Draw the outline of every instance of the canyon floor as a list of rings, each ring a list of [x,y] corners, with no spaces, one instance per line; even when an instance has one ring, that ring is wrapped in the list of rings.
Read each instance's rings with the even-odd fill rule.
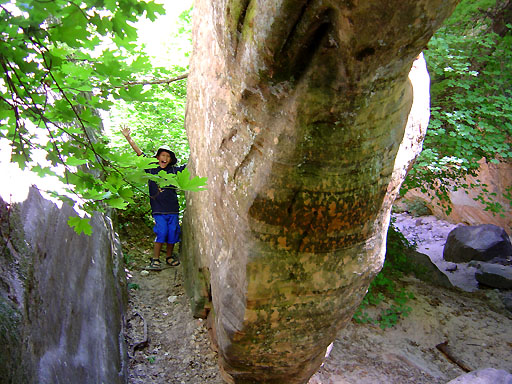
[[[353,321],[340,331],[324,364],[310,380],[308,384],[362,384],[387,383],[391,384],[412,383],[444,384],[470,370],[490,367],[512,371],[512,314],[505,309],[494,290],[479,289],[471,280],[471,271],[462,268],[449,276],[453,283],[463,288],[446,289],[431,286],[411,277],[402,277],[398,285],[415,296],[406,303],[411,308],[409,316],[400,318],[397,324],[390,328],[382,329],[378,324],[358,324]],[[121,239],[128,259],[127,267],[129,275],[129,306],[127,314],[127,339],[129,346],[129,383],[223,384],[223,380],[218,372],[216,352],[210,346],[206,322],[192,317],[184,291],[182,266],[167,268],[159,272],[142,272],[149,258],[152,234]],[[409,239],[416,241],[419,251],[432,254],[441,250],[451,225],[431,217],[417,218],[399,215],[395,223]],[[441,269],[449,266],[433,254],[432,259]],[[380,307],[367,310],[377,319]],[[381,307],[390,304],[383,301]]]

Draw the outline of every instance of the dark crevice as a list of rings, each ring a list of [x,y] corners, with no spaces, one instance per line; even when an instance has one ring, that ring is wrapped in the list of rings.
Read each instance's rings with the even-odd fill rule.
[[[330,28],[331,27],[329,23],[324,23],[319,26],[305,43],[299,51],[296,56],[295,61],[291,67],[291,72],[293,77],[297,80],[301,78],[303,74],[312,62],[313,58],[320,47],[324,38],[327,34]]]
[[[237,31],[238,33],[242,33],[243,27],[244,24],[247,11],[248,8],[250,3],[250,0],[246,0],[242,2],[241,3],[242,8],[241,10],[238,18],[237,27]]]
[[[316,54],[321,47],[325,38],[332,29],[332,10],[328,9],[315,19],[315,23],[309,26],[309,30],[302,36],[297,36],[300,32],[297,31],[297,26],[295,26],[293,31],[294,35],[290,35],[283,47],[276,61],[277,70],[275,71],[276,75],[276,80],[284,80],[292,79],[296,81],[300,80],[311,64]]]
[[[310,5],[313,0],[307,0],[302,6],[300,11],[296,19],[294,24],[290,30],[290,31],[283,43],[280,50],[277,52],[276,57],[278,56],[282,56],[283,54],[289,47],[296,36],[298,27],[301,22],[303,19],[307,9],[308,9]]]
[[[375,49],[372,47],[365,47],[357,52],[355,56],[356,60],[361,61],[367,57],[375,54]]]
[[[221,143],[220,148],[221,150],[225,149],[228,144],[228,143],[232,141],[234,136],[238,133],[238,130],[236,128],[232,128],[234,129],[231,129],[228,135],[223,138]]]
[[[234,171],[233,175],[233,179],[236,180],[240,171],[241,171],[246,167],[247,167],[250,162],[250,160],[254,157],[255,153],[255,151],[261,154],[261,151],[256,148],[254,143],[253,142],[249,150],[249,151],[242,161],[236,168]]]
[[[293,196],[291,200],[287,209],[287,212],[288,216],[291,216],[293,212],[293,208],[297,200],[298,196],[298,194],[301,192],[297,190],[298,191],[295,191]]]
[[[242,39],[242,33],[244,25],[247,12],[248,9],[250,4],[250,0],[244,0],[240,2],[240,11],[237,18],[236,26],[235,41],[234,43],[235,57],[237,56],[240,43]],[[231,12],[231,10],[228,6],[228,12]],[[236,15],[233,16],[236,17]]]

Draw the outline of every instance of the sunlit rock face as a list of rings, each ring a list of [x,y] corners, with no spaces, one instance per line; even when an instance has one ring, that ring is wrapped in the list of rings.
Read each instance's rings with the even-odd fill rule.
[[[408,77],[412,65],[436,28],[453,9],[456,1],[272,1],[200,0],[195,2],[193,31],[194,47],[188,86],[187,131],[191,148],[190,166],[196,174],[209,177],[209,191],[188,195],[184,224],[183,255],[189,293],[195,314],[202,317],[210,313],[221,369],[228,383],[306,383],[322,362],[326,349],[340,328],[352,317],[370,282],[382,266],[390,207],[409,165],[420,149],[428,117],[428,83],[423,82],[423,101],[418,105],[419,117],[411,118],[404,137],[414,92]],[[420,58],[418,73],[426,71]]]
[[[27,200],[10,208],[0,199],[1,249],[0,270],[0,339],[7,347],[0,347],[0,359],[2,371],[0,382],[19,383],[126,383],[127,353],[125,346],[123,325],[126,302],[126,284],[120,243],[109,218],[101,214],[95,214],[90,221],[94,231],[91,236],[77,235],[68,224],[69,217],[77,215],[67,204],[60,209],[53,203],[44,199],[35,189],[31,189]]]
[[[422,192],[418,189],[410,190],[404,197],[411,200],[418,199],[423,200],[435,216],[453,223],[464,223],[469,225],[492,224],[499,226],[505,229],[509,235],[512,235],[512,208],[507,197],[507,190],[512,184],[512,162],[501,162],[494,164],[484,159],[479,160],[480,166],[475,177],[470,175],[466,176],[462,183],[468,185],[480,185],[480,187],[474,187],[467,191],[460,188],[455,188],[455,185],[442,185],[448,188],[448,192],[449,202],[443,201],[439,201],[435,196],[435,191]],[[493,198],[494,202],[500,204],[503,210],[503,215],[494,212],[486,207],[478,197],[483,194],[483,190],[487,190],[489,194],[495,194]],[[448,215],[446,206],[450,208],[450,212]]]

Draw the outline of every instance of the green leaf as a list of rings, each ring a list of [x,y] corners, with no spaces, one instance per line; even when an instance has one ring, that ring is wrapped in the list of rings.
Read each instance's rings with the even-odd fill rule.
[[[20,154],[13,153],[11,156],[11,162],[13,163],[17,163],[20,169],[22,169],[22,170],[26,168],[26,158],[24,155]]]
[[[166,171],[162,170],[158,173],[158,178],[156,179],[152,179],[157,182],[159,186],[164,187],[172,186],[179,187],[179,185],[177,179],[177,175],[176,175],[172,173],[167,173]]]
[[[158,14],[162,15],[165,14],[165,9],[163,5],[162,4],[158,4],[153,1],[149,1],[146,5],[147,7],[146,12],[146,16],[149,20],[154,21],[156,20]]]
[[[122,198],[111,198],[113,199],[108,199],[104,201],[111,207],[117,209],[125,210],[129,202],[126,201]]]
[[[82,165],[87,163],[87,160],[85,159],[81,159],[71,156],[66,159],[66,164],[70,166],[77,166]]]
[[[92,234],[92,227],[90,224],[90,218],[82,218],[78,216],[73,216],[75,217],[70,217],[68,220],[68,224],[79,236],[82,232],[85,234],[89,236]]]
[[[132,85],[134,86],[129,86],[120,89],[120,95],[124,100],[129,101],[147,101],[147,92],[143,92],[143,86],[141,85]]]
[[[207,177],[200,177],[196,176],[191,178],[190,172],[186,167],[184,170],[176,174],[176,178],[179,188],[183,190],[190,191],[202,191],[206,190],[207,182]]]
[[[121,197],[127,200],[132,198],[134,194],[133,190],[130,188],[121,188],[118,192]]]
[[[31,169],[31,171],[35,173],[40,177],[42,178],[48,175],[53,175],[56,173],[47,167],[41,167],[39,164],[34,166]]]
[[[82,197],[85,199],[92,200],[96,200],[96,201],[105,199],[110,198],[111,195],[112,197],[112,193],[109,191],[105,192],[102,190],[91,189],[82,193]]]

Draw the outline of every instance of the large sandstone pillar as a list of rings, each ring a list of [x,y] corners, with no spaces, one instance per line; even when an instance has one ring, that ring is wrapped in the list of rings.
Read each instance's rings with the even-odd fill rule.
[[[457,0],[371,0],[367,1],[301,0],[196,0],[193,30],[194,47],[188,86],[187,131],[191,148],[191,167],[196,174],[209,177],[209,191],[188,195],[183,247],[188,292],[196,315],[211,313],[221,368],[228,383],[306,383],[322,362],[326,349],[340,328],[351,318],[370,282],[382,266],[391,204],[409,163],[419,149],[425,125],[411,118],[407,135],[403,138],[414,95],[408,75],[414,60],[442,21],[452,11]],[[400,160],[394,163],[401,143]]]

